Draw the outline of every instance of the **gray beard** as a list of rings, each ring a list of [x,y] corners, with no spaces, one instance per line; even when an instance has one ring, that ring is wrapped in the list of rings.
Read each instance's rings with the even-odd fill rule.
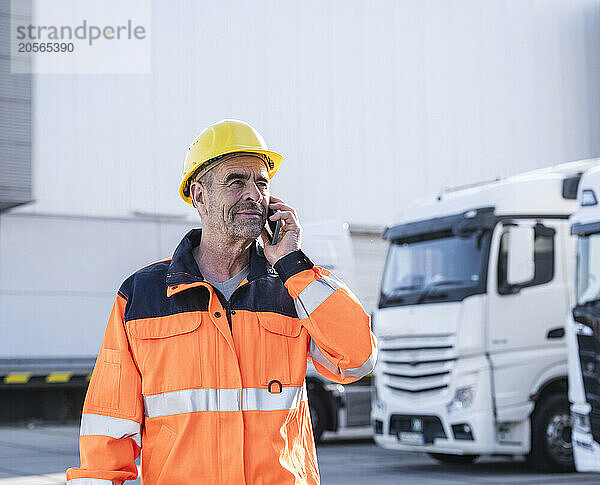
[[[220,217],[216,221],[214,216],[220,213],[219,209],[213,206],[210,200],[208,204],[209,216],[207,223],[219,227],[220,231],[230,237],[237,239],[255,239],[259,237],[265,225],[267,218],[267,213],[263,206],[246,202],[242,202],[234,205],[226,216],[224,220]],[[235,214],[240,211],[246,209],[256,209],[260,210],[262,214],[259,220],[254,219],[244,220],[236,219]]]
[[[256,220],[252,220],[241,223],[231,220],[225,221],[224,225],[224,229],[227,234],[235,238],[254,239],[259,237],[266,221],[262,216],[260,221]]]
[[[266,211],[262,213],[260,220],[251,219],[241,222],[235,219],[235,213],[241,210],[247,209],[251,207],[254,208],[251,204],[245,204],[243,203],[238,206],[234,206],[225,221],[221,221],[222,230],[228,235],[235,238],[251,239],[255,239],[259,237],[265,225],[267,216]],[[261,211],[264,211],[261,206]]]

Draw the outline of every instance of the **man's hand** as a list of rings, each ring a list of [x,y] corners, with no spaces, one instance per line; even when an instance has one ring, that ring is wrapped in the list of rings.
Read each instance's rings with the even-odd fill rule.
[[[302,230],[297,217],[295,210],[291,207],[285,204],[283,200],[273,196],[270,196],[270,208],[274,210],[278,211],[270,217],[270,220],[275,221],[282,219],[280,233],[277,244],[273,245],[270,244],[267,231],[263,228],[261,235],[264,246],[264,254],[268,261],[273,265],[281,258],[292,252],[300,249],[301,245],[301,236]]]

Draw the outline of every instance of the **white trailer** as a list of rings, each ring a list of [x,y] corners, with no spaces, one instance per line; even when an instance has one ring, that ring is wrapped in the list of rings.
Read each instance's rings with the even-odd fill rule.
[[[199,220],[177,220],[153,217],[125,218],[91,217],[5,212],[0,217],[0,390],[7,399],[0,399],[0,420],[4,412],[19,411],[20,405],[13,404],[4,409],[9,397],[26,390],[44,390],[42,416],[60,418],[60,407],[63,397],[51,390],[66,389],[85,389],[97,356],[116,291],[122,281],[134,271],[155,261],[169,257],[185,234],[194,226],[199,226]],[[370,399],[370,376],[352,385],[343,386],[326,381],[310,364],[307,376],[307,383],[316,436],[320,437],[323,431],[336,431],[348,426],[369,425]],[[314,262],[332,271],[352,287],[354,262],[348,225],[336,220],[303,223],[303,248]],[[81,403],[75,402],[73,412],[79,412]],[[31,405],[25,395],[23,406]]]
[[[3,212],[0,216],[0,386],[5,390],[82,386],[86,385],[100,347],[108,318],[118,287],[127,276],[151,262],[169,257],[180,240],[194,225],[193,221],[143,218],[96,217]]]
[[[526,455],[536,468],[562,471],[573,467],[567,390],[567,359],[564,320],[573,298],[574,238],[570,234],[568,216],[577,209],[576,192],[581,173],[599,163],[598,159],[564,164],[478,185],[445,191],[432,201],[419,202],[406,209],[398,225],[388,228],[383,236],[390,241],[379,305],[373,324],[379,343],[379,356],[375,371],[376,393],[371,414],[377,443],[384,448],[427,452],[443,462],[467,463],[484,454]]]
[[[568,314],[566,326],[569,351],[568,359],[569,369],[569,397],[573,419],[572,436],[574,458],[577,471],[588,472],[600,472],[600,204],[600,167],[594,167],[584,174],[579,185],[578,194],[579,209],[570,217],[572,235],[577,235],[577,257],[575,281],[576,298],[572,311]]]

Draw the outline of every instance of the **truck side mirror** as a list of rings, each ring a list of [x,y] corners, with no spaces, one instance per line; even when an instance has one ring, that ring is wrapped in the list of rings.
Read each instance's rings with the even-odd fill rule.
[[[509,232],[509,240],[507,258],[507,283],[512,286],[516,286],[521,285],[530,281],[534,278],[534,244],[535,232],[533,227],[529,226],[511,226]]]

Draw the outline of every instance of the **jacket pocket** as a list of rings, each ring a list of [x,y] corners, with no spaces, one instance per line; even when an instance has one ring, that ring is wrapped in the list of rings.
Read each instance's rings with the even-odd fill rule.
[[[201,325],[202,321],[201,316],[197,314],[190,314],[183,313],[165,317],[160,317],[148,319],[133,320],[128,323],[129,330],[132,336],[139,339],[159,339],[183,334],[194,331]]]
[[[202,326],[202,317],[199,312],[174,314],[170,316],[136,320],[128,322],[128,330],[131,337],[131,344],[142,375],[142,394],[152,394],[185,388],[201,386],[202,380],[202,370],[199,362],[200,332],[204,330]]]
[[[119,406],[121,385],[121,355],[119,350],[107,349],[102,349],[97,358],[93,385],[91,385],[90,396],[90,402],[91,406],[102,409],[111,410],[119,410]]]
[[[259,312],[258,316],[260,327],[261,384],[267,386],[273,381],[277,381],[282,385],[299,385],[303,382],[306,370],[307,339],[305,337],[306,332],[302,332],[302,325],[298,319],[279,314],[267,312]]]

